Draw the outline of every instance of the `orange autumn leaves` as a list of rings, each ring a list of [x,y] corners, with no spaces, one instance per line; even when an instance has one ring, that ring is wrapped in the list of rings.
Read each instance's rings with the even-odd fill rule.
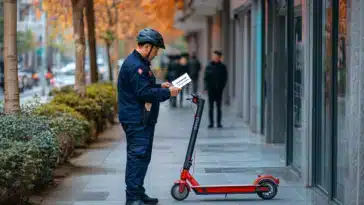
[[[182,31],[178,30],[173,27],[176,7],[175,0],[98,0],[94,0],[95,20],[95,29],[97,38],[102,39],[106,36],[122,40],[134,39],[135,36],[140,29],[146,27],[152,27],[160,31],[165,37],[167,42],[173,40],[182,35]],[[63,32],[67,29],[72,28],[72,15],[71,0],[43,0],[41,7],[48,12],[48,17],[52,20],[48,22],[51,23],[53,28],[53,32],[63,35],[66,39],[72,39],[72,33]]]

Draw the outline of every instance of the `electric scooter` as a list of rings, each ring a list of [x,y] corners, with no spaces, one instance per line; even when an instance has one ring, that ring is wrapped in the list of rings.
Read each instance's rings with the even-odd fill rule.
[[[194,150],[201,119],[203,112],[205,100],[197,95],[192,94],[192,98],[188,100],[197,105],[197,110],[195,114],[195,117],[187,151],[182,171],[181,172],[180,179],[175,181],[171,189],[171,193],[172,197],[176,200],[181,201],[187,198],[192,189],[196,195],[207,195],[224,194],[226,198],[227,194],[251,194],[255,193],[262,199],[266,200],[273,199],[276,195],[278,191],[279,179],[273,176],[269,175],[260,175],[254,180],[253,184],[243,185],[200,185],[190,172],[190,169],[192,165],[192,157]]]

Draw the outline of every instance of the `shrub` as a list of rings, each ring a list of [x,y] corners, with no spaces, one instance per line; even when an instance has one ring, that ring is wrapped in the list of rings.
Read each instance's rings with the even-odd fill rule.
[[[54,117],[61,115],[65,113],[71,116],[76,119],[81,120],[86,120],[83,116],[74,109],[64,104],[47,103],[47,104],[40,105],[40,106],[34,109],[34,114],[41,115],[41,116]]]
[[[87,87],[87,97],[95,100],[97,103],[101,108],[101,114],[102,120],[103,118],[102,124],[98,124],[99,128],[99,129],[103,130],[106,125],[107,120],[111,123],[113,123],[115,117],[116,99],[116,90],[113,86],[112,84],[102,83],[98,84],[93,84]]]
[[[87,141],[90,141],[91,133],[91,124],[79,113],[72,108],[64,104],[48,103],[50,104],[44,104],[38,107],[33,112],[38,115],[46,116],[51,119],[50,124],[53,130],[57,135],[61,134],[63,139],[65,134],[73,139],[74,143],[73,146],[78,147],[84,147]],[[65,143],[71,147],[72,143]]]
[[[52,91],[54,97],[50,103],[44,104],[37,102],[22,107],[21,113],[16,115],[6,115],[2,113],[3,105],[0,101],[0,204],[18,204],[21,202],[9,202],[9,198],[16,196],[17,199],[26,200],[34,187],[45,185],[52,180],[52,172],[57,163],[64,163],[72,153],[75,146],[84,146],[87,141],[92,137],[92,128],[96,127],[99,132],[103,130],[109,119],[110,123],[114,118],[116,105],[116,91],[112,84],[105,83],[91,85],[87,87],[87,96],[83,98],[76,94],[72,87],[68,87]]]
[[[67,114],[63,114],[53,118],[50,122],[50,127],[51,125],[53,131],[58,135],[59,134],[65,134],[70,137],[73,138],[74,142],[73,146],[78,147],[83,147],[85,146],[87,142],[91,141],[92,134],[91,131],[91,125],[88,121],[75,118]],[[65,155],[68,156],[70,155]]]
[[[74,93],[75,93],[74,87],[70,85],[71,86],[66,86],[59,88],[52,89],[52,91],[48,94],[51,96],[57,95],[59,94]]]
[[[5,115],[0,117],[0,148],[1,152],[0,157],[0,205],[2,200],[4,201],[13,195],[22,196],[28,196],[33,187],[44,185],[52,180],[52,173],[53,169],[56,165],[59,154],[59,149],[58,142],[53,131],[51,129],[48,124],[47,118],[37,116],[25,115]]]
[[[88,98],[83,98],[79,97],[76,93],[66,93],[68,94],[63,94],[55,95],[51,102],[53,104],[64,104],[72,108],[81,114],[92,124],[97,124],[102,122],[101,112],[101,108],[95,100]]]
[[[59,93],[55,95],[51,103],[54,104],[64,104],[72,108],[84,116],[96,129],[98,133],[103,131],[106,127],[108,121],[112,124],[115,117],[116,99],[116,90],[111,83],[99,83],[87,86],[87,90],[86,97],[82,98],[74,92],[63,93]]]

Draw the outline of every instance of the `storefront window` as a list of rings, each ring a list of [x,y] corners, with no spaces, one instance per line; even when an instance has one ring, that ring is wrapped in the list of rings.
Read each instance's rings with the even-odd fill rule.
[[[347,40],[347,0],[339,0],[339,20],[338,47],[337,51],[338,56],[337,69],[337,98],[336,96],[337,104],[337,142],[336,169],[336,182],[335,186],[334,195],[339,201],[343,201],[344,186],[344,182],[345,178],[344,171],[345,167],[348,167],[347,160],[345,160],[347,151],[347,137],[345,128],[346,116],[345,110],[345,106],[347,99],[347,89],[346,91],[347,83],[347,58],[346,54]]]
[[[327,192],[329,189],[329,173],[332,171],[329,168],[329,156],[330,152],[329,145],[330,145],[329,141],[332,136],[331,128],[332,122],[332,114],[331,110],[332,106],[332,88],[331,84],[332,80],[332,68],[333,70],[332,61],[332,18],[332,0],[323,0],[321,8],[323,8],[322,19],[322,63],[320,67],[321,69],[321,81],[322,83],[321,88],[316,88],[321,90],[321,100],[320,104],[321,110],[321,133],[317,136],[318,140],[317,160],[317,185]]]
[[[304,78],[303,80],[304,74],[304,52],[303,32],[302,1],[295,0],[295,12],[296,10],[294,22],[295,46],[295,50],[294,54],[295,64],[295,68],[293,74],[294,81],[293,94],[293,127],[294,125],[293,132],[293,164],[295,168],[301,171],[302,165],[302,122],[303,114],[302,116],[303,100],[303,86]]]

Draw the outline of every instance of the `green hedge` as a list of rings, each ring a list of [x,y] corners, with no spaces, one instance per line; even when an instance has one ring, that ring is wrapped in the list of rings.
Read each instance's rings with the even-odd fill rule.
[[[67,136],[73,138],[75,147],[84,147],[87,142],[91,141],[91,134],[92,136],[91,129],[92,131],[91,125],[84,117],[72,108],[66,105],[62,104],[56,105],[58,104],[51,103],[45,104],[38,107],[34,110],[34,114],[38,115],[45,116],[51,119],[50,124],[53,129],[57,135],[63,134],[63,138]],[[72,142],[68,142],[72,144]]]
[[[56,104],[64,104],[72,108],[84,116],[96,129],[97,133],[104,131],[106,124],[114,119],[116,103],[116,90],[111,84],[103,83],[98,84],[94,84],[87,87],[87,93],[85,98],[80,97],[77,93],[69,91],[67,92],[58,92],[56,91],[51,103]]]
[[[53,99],[48,103],[27,108],[17,115],[5,115],[2,111],[3,106],[0,101],[0,204],[18,204],[23,201],[31,194],[35,187],[41,187],[48,184],[52,179],[53,170],[57,166],[66,162],[71,157],[75,147],[83,147],[96,138],[95,129],[98,133],[104,131],[108,123],[112,122],[115,116],[116,100],[116,91],[112,84],[101,83],[103,84],[94,84],[87,87],[87,95],[83,98],[79,97],[72,88],[65,88],[52,91]],[[14,202],[9,200],[14,198],[19,201]]]
[[[0,117],[0,200],[5,200],[14,196],[14,195],[23,196],[27,196],[34,186],[46,184],[52,180],[52,171],[56,165],[59,154],[58,140],[48,124],[48,119],[43,117],[27,115],[6,115]]]

